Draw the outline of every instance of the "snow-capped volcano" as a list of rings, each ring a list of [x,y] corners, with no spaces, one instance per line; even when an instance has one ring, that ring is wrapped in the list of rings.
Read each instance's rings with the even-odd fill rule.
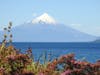
[[[35,24],[39,23],[46,24],[54,24],[55,26],[56,22],[54,18],[53,20],[53,17],[50,16],[46,13],[44,13],[44,14],[32,20],[32,23]]]
[[[16,42],[89,42],[94,40],[98,38],[97,37],[87,34],[72,28],[66,25],[64,25],[55,21],[53,18],[46,13],[44,13],[44,14],[38,17],[31,21],[31,23],[25,23],[15,27],[12,29],[12,34],[14,34],[13,41]],[[2,34],[0,34],[0,35],[4,35]]]

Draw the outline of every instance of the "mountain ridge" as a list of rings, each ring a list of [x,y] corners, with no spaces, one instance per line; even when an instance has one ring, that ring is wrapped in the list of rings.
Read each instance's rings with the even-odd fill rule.
[[[94,41],[92,40],[96,38],[95,37],[84,33],[78,31],[64,25],[60,24],[56,25],[46,24],[37,24],[27,23],[29,24],[24,24],[14,28],[15,29],[12,29],[13,34],[15,34],[14,38],[15,37],[17,37],[13,39],[17,41],[34,42],[81,42]]]

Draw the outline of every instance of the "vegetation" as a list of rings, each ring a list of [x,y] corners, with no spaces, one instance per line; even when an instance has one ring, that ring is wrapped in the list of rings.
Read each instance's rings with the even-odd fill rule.
[[[45,59],[45,54],[44,56],[44,60],[43,58],[44,63],[42,64],[40,63],[40,59],[39,57],[38,61],[34,61],[33,57],[35,57],[32,54],[32,50],[30,49],[27,50],[25,54],[21,53],[17,48],[16,50],[12,44],[12,38],[11,29],[12,23],[10,22],[8,27],[3,29],[5,30],[4,38],[1,45],[0,46],[0,75],[100,75],[100,61],[98,61],[95,63],[90,63],[86,61],[79,61],[74,58],[75,55],[74,54],[70,54],[64,55],[51,61],[50,61],[48,57],[48,61],[46,60]],[[5,45],[8,43],[8,46]]]

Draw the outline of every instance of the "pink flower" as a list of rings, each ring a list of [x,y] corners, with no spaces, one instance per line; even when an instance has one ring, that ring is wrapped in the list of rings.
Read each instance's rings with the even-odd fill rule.
[[[43,73],[39,73],[39,75],[45,75]]]
[[[14,55],[10,55],[6,57],[8,60],[13,61],[15,60],[15,56]]]
[[[68,70],[66,71],[60,74],[63,75],[70,75],[71,74],[71,70]]]

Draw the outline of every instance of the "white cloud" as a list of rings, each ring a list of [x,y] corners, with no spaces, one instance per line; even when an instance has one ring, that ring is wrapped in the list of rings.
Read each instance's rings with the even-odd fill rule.
[[[32,16],[35,17],[37,16],[37,13],[33,13]]]
[[[78,28],[82,27],[82,24],[71,24],[69,25],[73,28]]]
[[[100,26],[93,26],[80,24],[70,24],[69,26],[73,28],[82,32],[83,32],[96,36],[100,36]]]
[[[86,28],[88,32],[89,29],[89,33],[96,36],[100,36],[100,26],[93,26],[89,27]]]
[[[69,24],[69,26],[75,29],[79,30],[83,28],[83,25],[81,24]]]
[[[32,15],[32,19],[27,19],[29,20],[27,20],[23,23],[31,23],[32,20],[34,18],[38,15],[37,13],[33,13]]]

